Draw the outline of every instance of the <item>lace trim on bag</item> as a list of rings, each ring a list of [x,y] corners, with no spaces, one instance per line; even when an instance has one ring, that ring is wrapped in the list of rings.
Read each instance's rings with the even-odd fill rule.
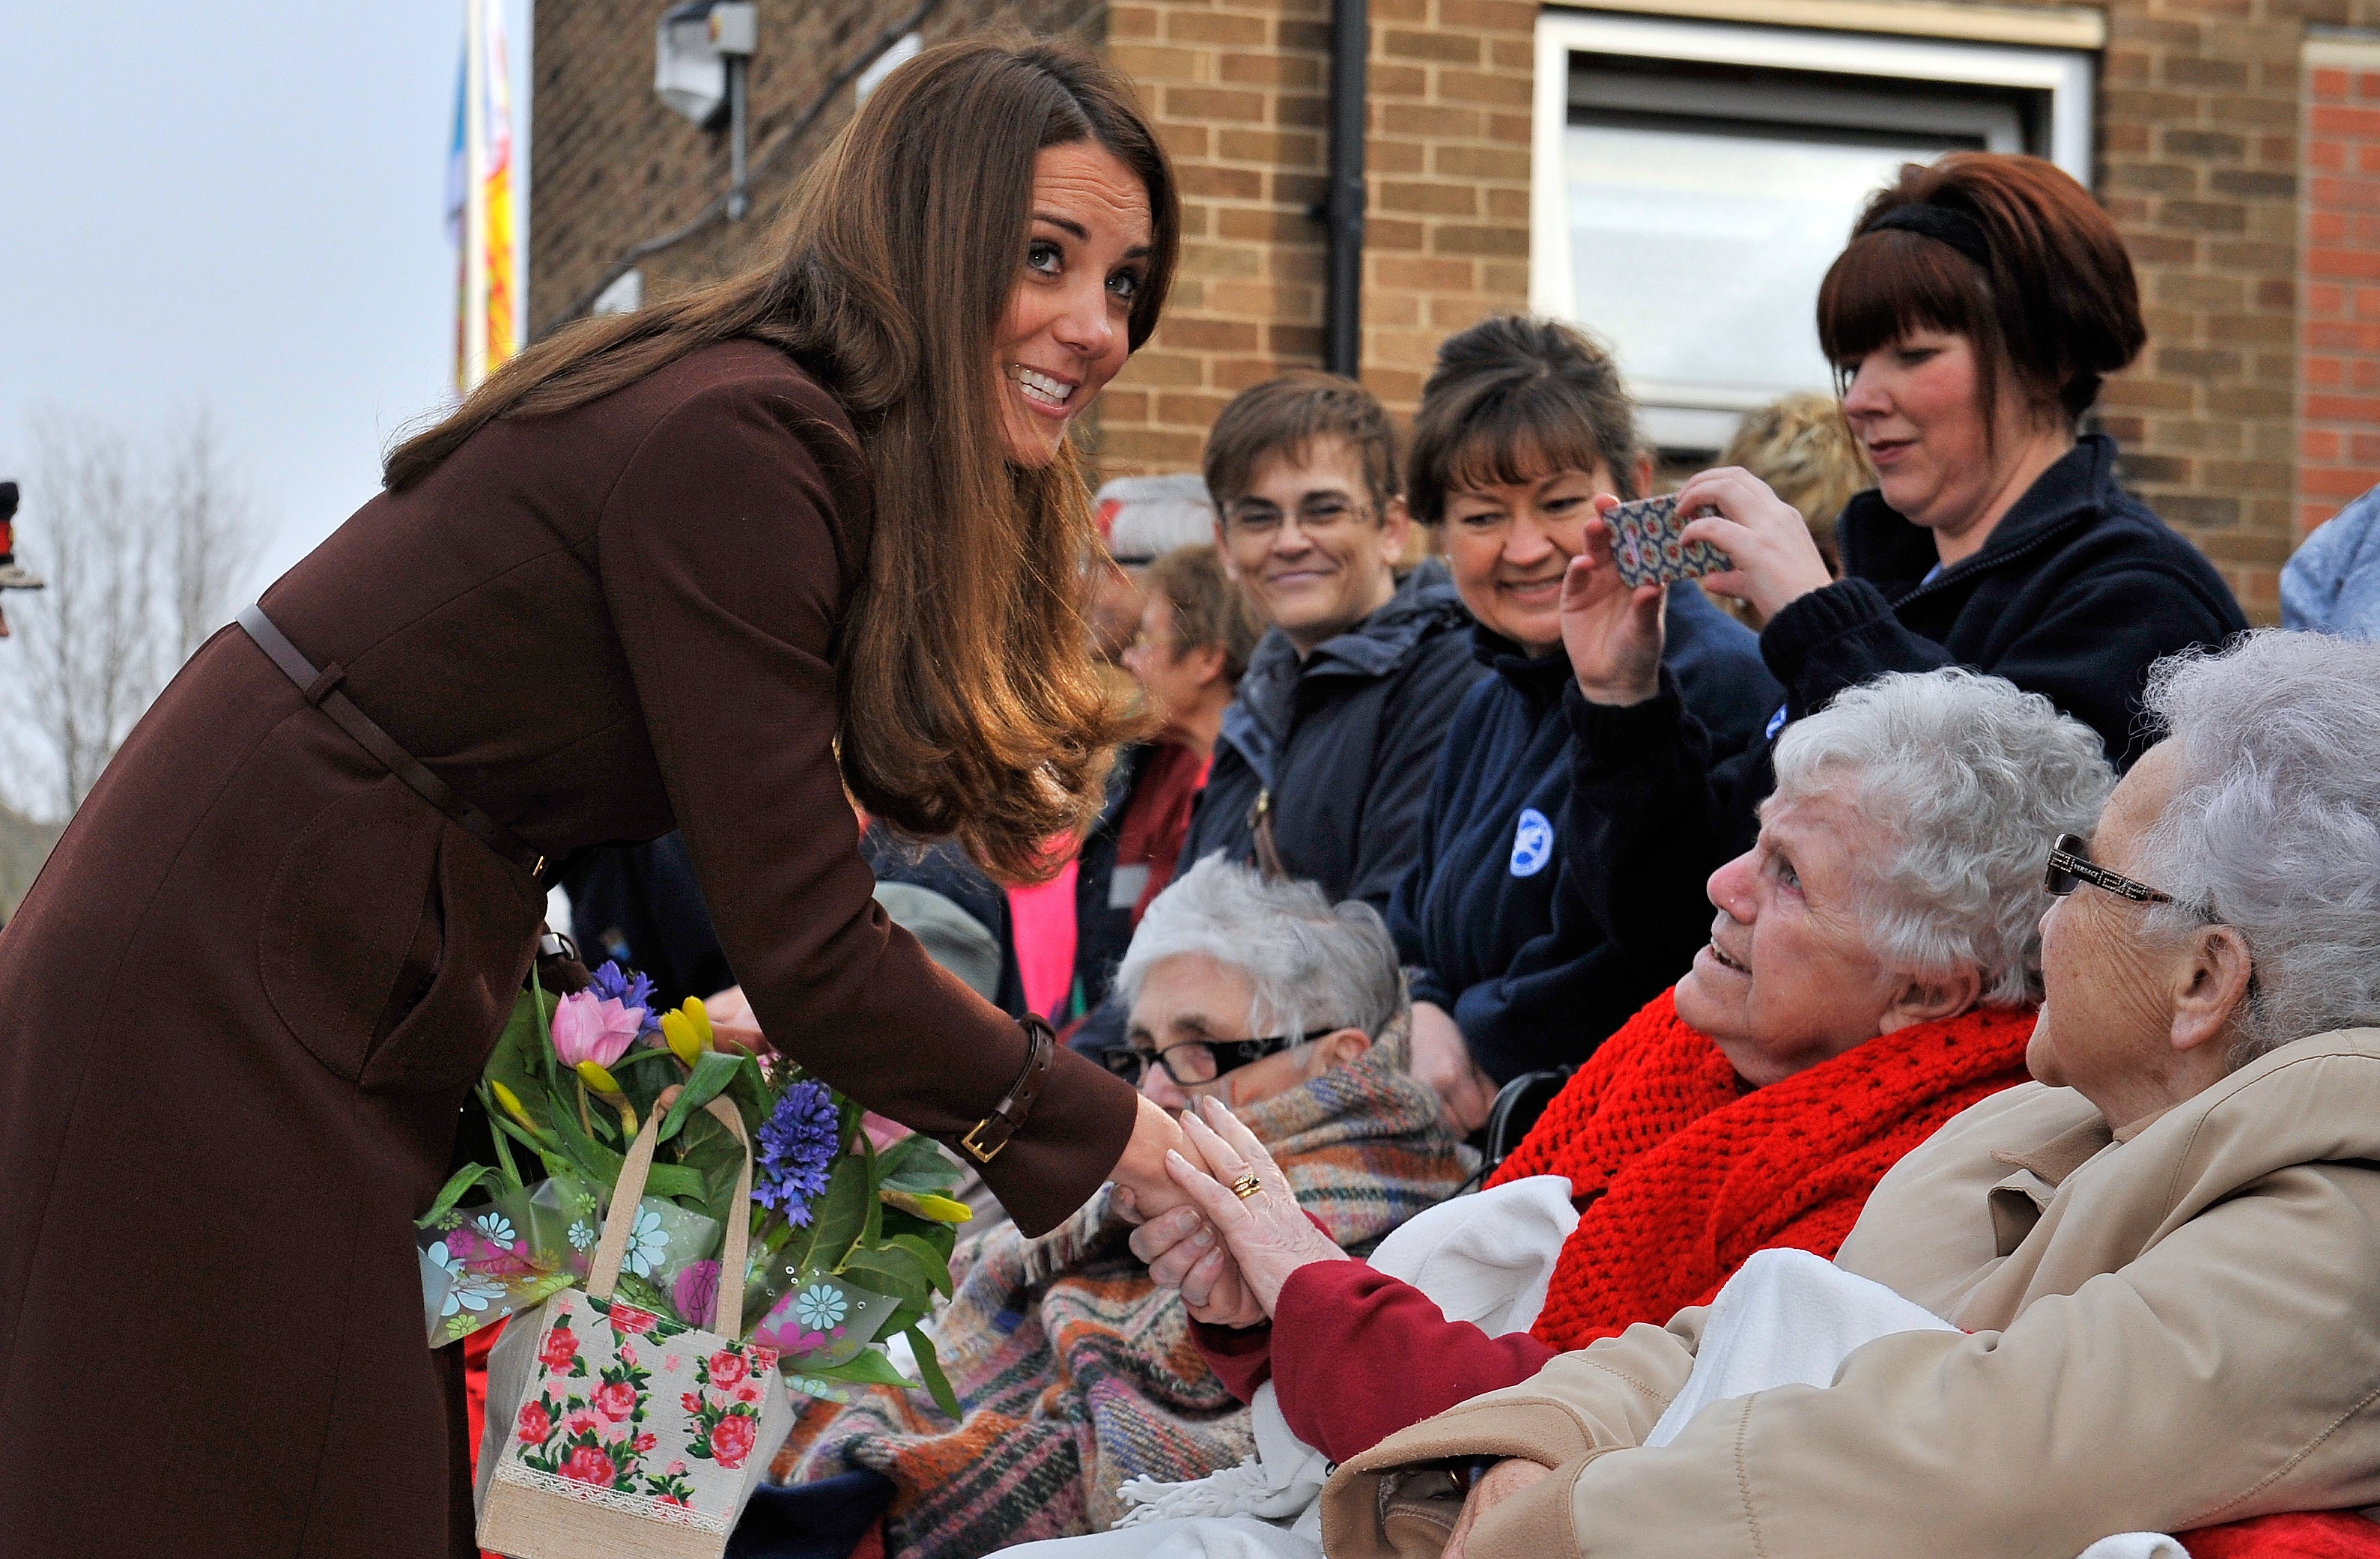
[[[508,1482],[625,1515],[722,1536],[727,1535],[730,1527],[724,1517],[706,1515],[693,1508],[667,1504],[652,1496],[592,1485],[528,1468],[508,1459],[500,1464],[493,1474],[496,1481]]]

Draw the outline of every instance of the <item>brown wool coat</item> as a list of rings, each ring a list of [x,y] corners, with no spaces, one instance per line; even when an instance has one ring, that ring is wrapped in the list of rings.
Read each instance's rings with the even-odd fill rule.
[[[525,973],[544,904],[539,885],[390,778],[234,627],[203,647],[126,742],[0,941],[0,1547],[14,1559],[178,1553],[428,1558],[470,1551],[458,1362],[426,1348],[411,1220],[444,1178],[457,1112]],[[771,1041],[875,1108],[926,1131],[963,1133],[1006,1093],[1028,1053],[1020,1029],[945,973],[877,910],[833,757],[836,632],[869,540],[866,474],[841,407],[783,355],[745,342],[709,348],[606,399],[551,419],[490,426],[412,489],[377,498],[264,596],[275,622],[407,750],[548,855],[684,828],[727,951]],[[1061,1047],[1058,1075],[986,1178],[1029,1232],[1055,1225],[1103,1180],[1132,1130],[1133,1091]]]

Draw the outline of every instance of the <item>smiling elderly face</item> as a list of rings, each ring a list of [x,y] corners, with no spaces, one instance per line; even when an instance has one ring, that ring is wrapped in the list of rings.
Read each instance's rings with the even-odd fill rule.
[[[1711,938],[1675,989],[1679,1018],[1714,1040],[1742,1077],[1755,1086],[1767,1085],[1918,1019],[1906,1009],[1910,983],[1888,971],[1871,951],[1855,900],[1863,886],[1854,851],[1890,843],[1844,796],[1854,792],[1846,783],[1821,793],[1770,803],[1755,848],[1715,872],[1707,888],[1717,913]]]

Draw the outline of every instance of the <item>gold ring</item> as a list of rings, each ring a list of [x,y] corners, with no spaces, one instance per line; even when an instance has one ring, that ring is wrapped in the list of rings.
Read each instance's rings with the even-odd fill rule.
[[[1261,1183],[1257,1174],[1252,1170],[1244,1173],[1230,1184],[1230,1188],[1234,1194],[1243,1200],[1251,1199],[1262,1190]]]

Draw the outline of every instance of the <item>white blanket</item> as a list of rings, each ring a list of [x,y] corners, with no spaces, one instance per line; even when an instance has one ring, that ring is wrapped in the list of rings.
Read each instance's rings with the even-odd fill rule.
[[[1327,1457],[1291,1432],[1269,1382],[1250,1405],[1257,1453],[1238,1466],[1200,1480],[1172,1484],[1138,1478],[1121,1486],[1120,1496],[1135,1505],[1111,1532],[1023,1545],[1008,1553],[1050,1559],[1320,1559],[1318,1494],[1330,1468]],[[1528,1329],[1543,1304],[1560,1251],[1577,1222],[1567,1178],[1541,1175],[1427,1208],[1387,1237],[1369,1260],[1375,1269],[1412,1284],[1435,1301],[1449,1320],[1473,1322],[1493,1336]]]

